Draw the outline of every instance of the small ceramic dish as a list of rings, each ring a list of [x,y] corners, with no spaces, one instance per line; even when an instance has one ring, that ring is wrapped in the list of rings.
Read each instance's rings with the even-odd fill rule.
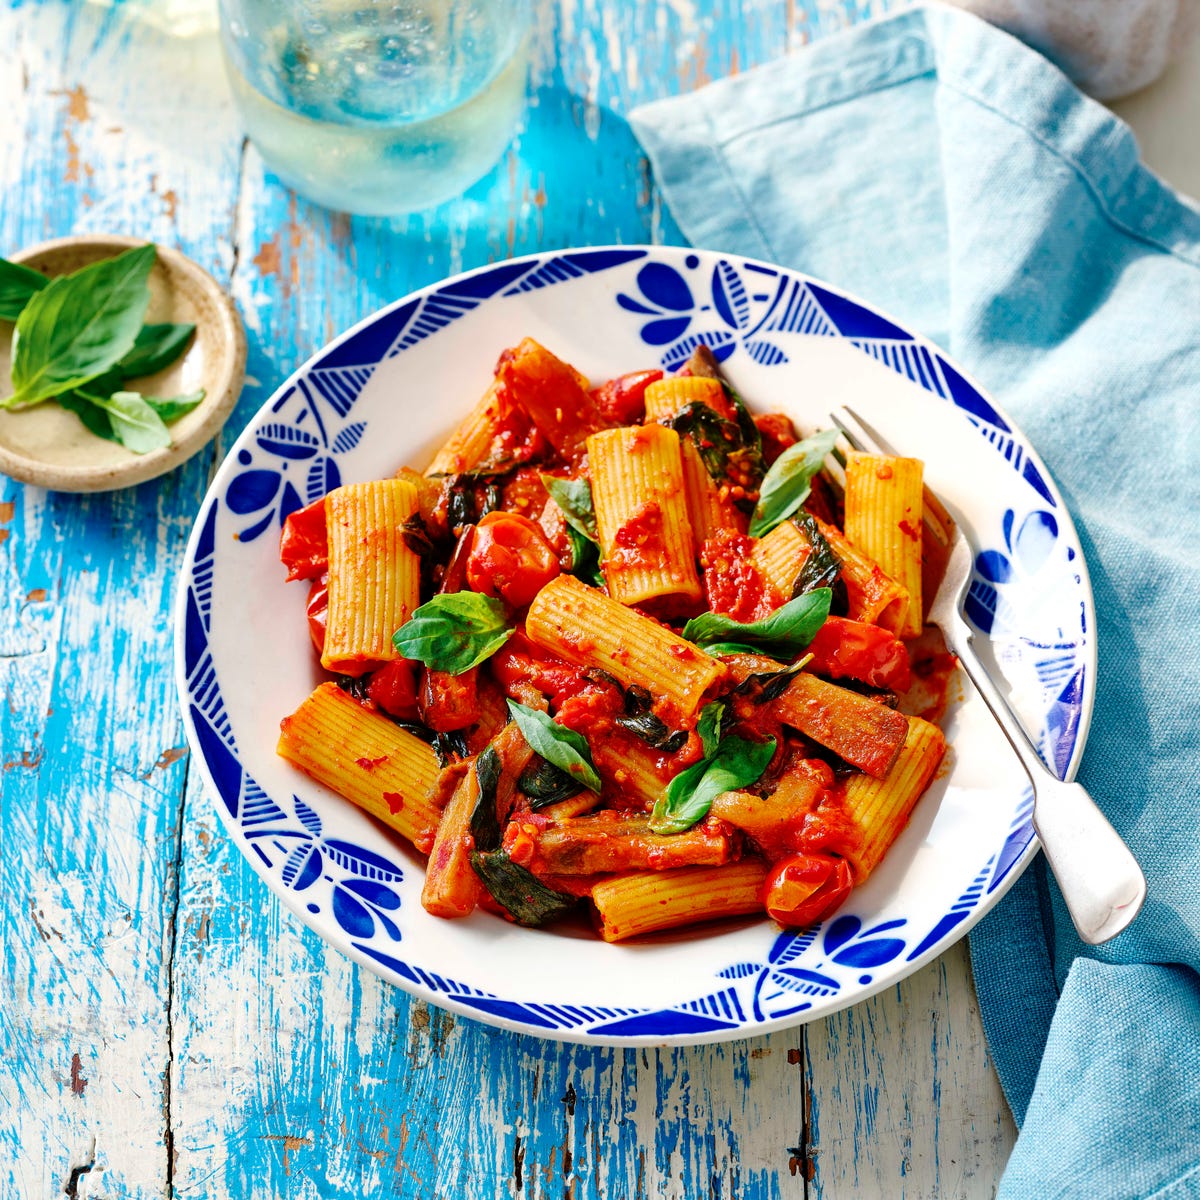
[[[172,445],[141,455],[89,433],[77,416],[51,401],[23,411],[0,411],[0,473],[47,489],[71,492],[95,492],[127,487],[164,474],[191,457],[213,438],[230,414],[242,387],[246,356],[245,334],[234,304],[209,273],[178,252],[161,246],[149,280],[151,298],[146,321],[192,323],[197,330],[185,354],[165,370],[129,385],[149,395],[170,396],[205,388],[205,399],[195,409],[170,424]],[[64,275],[144,243],[144,239],[96,234],[52,240],[11,255],[11,260],[53,276]],[[13,324],[0,320],[0,379],[5,395],[9,390]]]

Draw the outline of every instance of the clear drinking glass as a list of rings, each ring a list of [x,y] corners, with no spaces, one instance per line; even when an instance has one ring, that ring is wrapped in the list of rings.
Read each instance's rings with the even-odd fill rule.
[[[513,133],[524,105],[529,27],[527,0],[220,0],[222,45],[233,90],[247,132],[272,170],[298,191],[329,207],[364,214],[395,214],[424,209],[461,193],[494,165]]]

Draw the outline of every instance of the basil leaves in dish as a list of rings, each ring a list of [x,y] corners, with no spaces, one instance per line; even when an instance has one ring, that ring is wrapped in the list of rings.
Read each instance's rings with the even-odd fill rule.
[[[126,386],[128,380],[162,371],[183,353],[194,332],[194,325],[169,323],[143,324],[150,297],[148,280],[157,256],[155,246],[146,244],[55,279],[0,258],[0,318],[15,321],[11,374],[13,392],[0,402],[0,408],[19,410],[53,399],[78,416],[90,432],[140,454],[171,445],[167,424],[192,410],[204,397],[203,390],[180,397],[146,397]]]
[[[507,623],[505,606],[500,600],[472,592],[437,595],[414,611],[410,619],[393,634],[393,644],[402,657],[423,663],[430,668],[458,675],[481,663],[502,647],[514,631]]]
[[[49,278],[40,272],[0,258],[0,320],[16,321],[22,310],[34,294],[49,284]]]
[[[774,737],[759,743],[731,735],[722,738],[713,753],[675,777],[656,801],[651,814],[650,825],[654,833],[671,834],[683,832],[705,818],[709,812],[714,798],[726,791],[748,786],[760,779],[773,757],[776,743]]]
[[[602,788],[601,780],[595,769],[587,741],[583,735],[559,724],[546,714],[509,699],[508,708],[530,747],[545,760],[563,771],[593,792],[599,793]]]
[[[763,537],[799,509],[811,492],[811,482],[838,439],[839,431],[835,429],[821,432],[788,447],[772,464],[761,484],[759,498],[750,523],[749,534],[753,537]]]
[[[829,611],[832,594],[827,586],[806,593],[786,603],[766,618],[752,622],[740,622],[724,615],[708,612],[690,620],[683,629],[682,636],[714,655],[737,653],[765,654],[783,661],[791,659],[805,648],[824,623]]]

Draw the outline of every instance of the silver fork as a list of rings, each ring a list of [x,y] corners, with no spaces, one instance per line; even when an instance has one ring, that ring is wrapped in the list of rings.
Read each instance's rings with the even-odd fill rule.
[[[1146,881],[1137,861],[1084,788],[1077,783],[1060,780],[1045,765],[1020,722],[971,646],[973,634],[961,611],[972,573],[973,552],[952,509],[945,507],[955,527],[945,573],[929,611],[928,622],[937,626],[1004,734],[1028,776],[1034,793],[1033,824],[1079,935],[1087,944],[1098,945],[1111,939],[1125,929],[1139,912],[1146,895]],[[896,453],[874,429],[850,409],[842,407],[830,415],[853,448],[870,452]]]

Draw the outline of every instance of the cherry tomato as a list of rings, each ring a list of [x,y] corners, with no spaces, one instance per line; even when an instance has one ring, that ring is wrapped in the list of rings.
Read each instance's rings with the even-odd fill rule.
[[[849,866],[845,860],[817,854],[798,854],[782,860],[772,869],[764,885],[763,902],[768,914],[785,927],[797,928],[809,925],[825,918],[839,907],[851,890],[852,884]]]
[[[372,675],[366,688],[368,697],[389,715],[404,720],[418,720],[416,680],[412,663],[404,659],[398,659],[387,663]]]
[[[911,684],[911,668],[907,649],[892,633],[878,626],[830,615],[809,645],[807,650],[814,656],[810,668],[813,672],[835,678],[849,677],[875,687],[904,692]]]
[[[316,579],[326,571],[328,566],[328,551],[324,497],[306,507],[290,514],[285,521],[280,540],[280,559],[288,569],[288,581],[303,579]]]
[[[476,592],[501,597],[510,605],[518,608],[529,604],[541,589],[561,572],[558,557],[538,526],[528,519],[513,513],[494,511],[483,517],[477,525],[466,569],[468,585]]]
[[[319,656],[323,653],[328,611],[328,593],[327,572],[311,584],[306,607],[306,615],[311,640]]]
[[[506,643],[494,654],[489,663],[494,677],[515,698],[514,686],[526,682],[531,683],[541,692],[554,696],[558,701],[579,690],[585,685],[577,666],[550,654],[529,640],[522,627],[518,627]]]
[[[625,374],[608,381],[592,391],[592,398],[596,407],[606,419],[615,425],[625,425],[641,422],[645,411],[645,391],[650,384],[660,381],[663,377],[662,370],[645,370]]]

